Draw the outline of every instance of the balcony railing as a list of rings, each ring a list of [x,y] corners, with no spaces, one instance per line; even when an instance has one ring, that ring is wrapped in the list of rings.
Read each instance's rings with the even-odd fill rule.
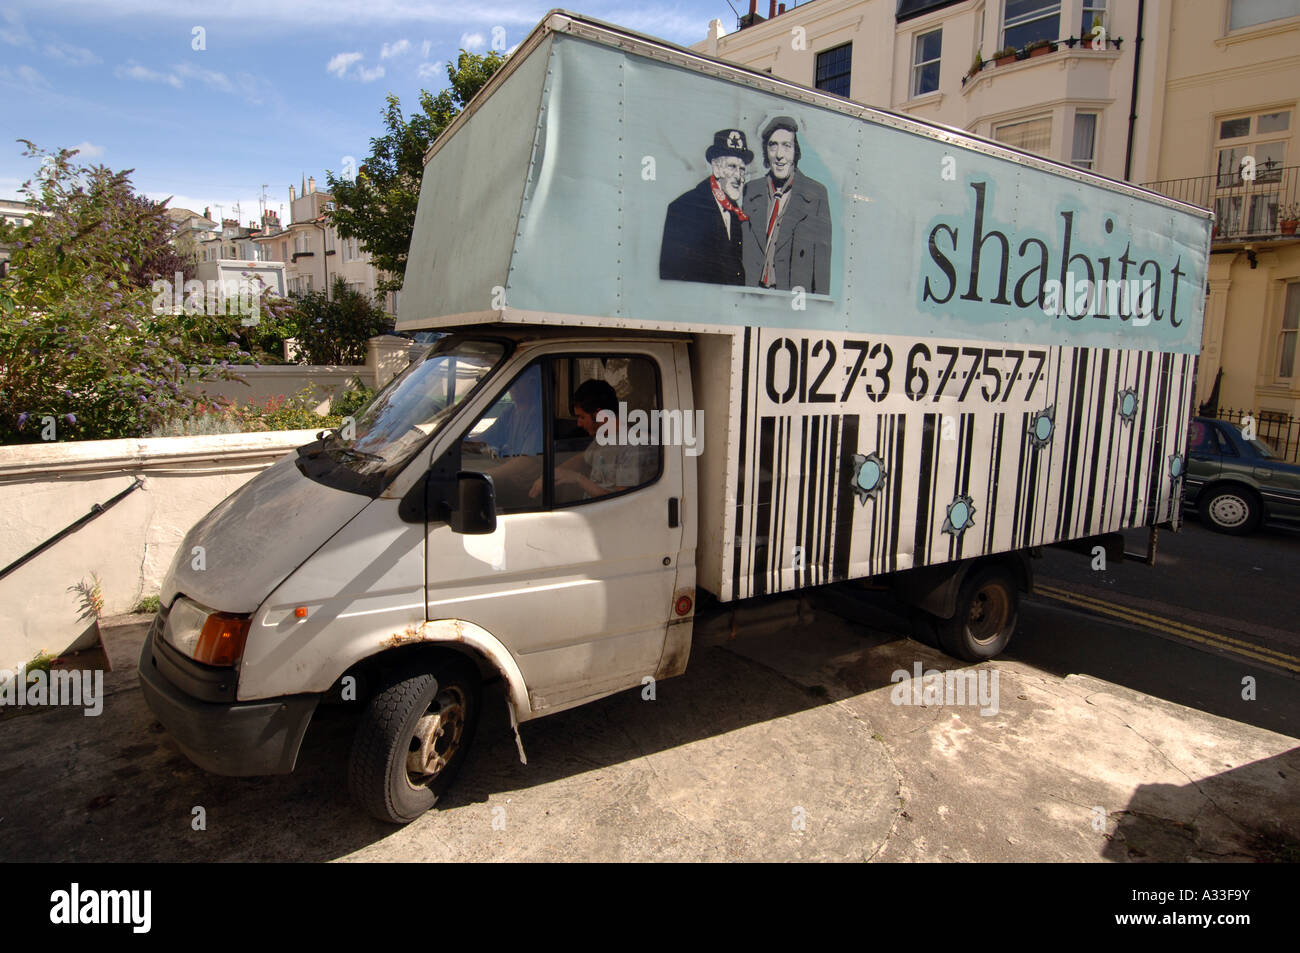
[[[1216,217],[1214,239],[1220,241],[1254,240],[1295,234],[1295,223],[1300,203],[1300,166],[1282,167],[1262,163],[1255,167],[1253,178],[1244,179],[1238,170],[1211,175],[1144,183],[1143,187],[1175,199],[1212,210]]]

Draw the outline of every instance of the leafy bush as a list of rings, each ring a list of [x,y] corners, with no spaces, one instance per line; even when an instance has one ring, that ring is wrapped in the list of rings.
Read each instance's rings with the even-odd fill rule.
[[[74,164],[75,149],[48,154],[25,140],[25,155],[43,160],[34,185],[29,181],[22,189],[36,209],[27,225],[0,225],[0,241],[12,247],[10,271],[0,283],[0,443],[60,439],[88,439],[139,436],[168,419],[185,414],[198,398],[193,388],[198,381],[234,377],[229,364],[242,351],[236,339],[227,338],[224,346],[213,341],[223,324],[204,314],[156,312],[150,284],[156,278],[172,281],[176,269],[190,267],[166,241],[171,232],[164,206],[134,194],[127,172]]]
[[[349,388],[342,393],[334,397],[330,406],[330,416],[355,417],[375,398],[377,392],[361,383],[360,379],[354,377],[349,383]]]
[[[365,363],[367,339],[392,329],[392,319],[369,297],[348,286],[341,277],[335,277],[329,297],[323,292],[312,292],[291,297],[292,311],[285,320],[292,327],[298,344],[301,363],[319,365],[357,365]]]
[[[162,423],[153,429],[151,436],[162,437],[309,429],[318,430],[340,427],[347,414],[333,411],[327,415],[318,414],[313,408],[319,402],[312,387],[308,386],[293,396],[276,395],[262,404],[240,405],[227,399],[207,400],[197,405],[194,413]]]

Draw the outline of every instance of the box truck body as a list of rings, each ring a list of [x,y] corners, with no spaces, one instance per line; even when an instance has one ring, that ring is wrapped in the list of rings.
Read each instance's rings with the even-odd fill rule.
[[[556,12],[544,20],[429,151],[399,309],[398,329],[451,331],[384,389],[355,422],[280,461],[216,508],[182,541],[139,665],[146,699],[189,756],[206,769],[239,775],[291,771],[306,727],[322,700],[361,706],[348,783],[360,803],[379,818],[408,822],[433,804],[463,758],[479,716],[481,676],[500,675],[514,724],[685,671],[700,594],[724,604],[848,580],[885,577],[932,621],[943,648],[966,659],[992,658],[1011,635],[1025,554],[1043,545],[1110,539],[1122,528],[1176,524],[1211,239],[1208,212],[964,134],[855,104],[591,20]]]
[[[1209,214],[1154,194],[968,136],[851,103],[575,17],[554,13],[428,157],[398,324],[410,329],[490,322],[693,333],[695,394],[705,425],[699,487],[698,584],[725,601],[1178,520],[1185,435],[1201,333],[1210,233]],[[762,131],[782,119],[797,127],[797,174],[812,183],[787,210],[789,281],[784,288],[689,279],[663,278],[667,245],[690,240],[672,232],[668,208],[711,174],[705,151],[724,130],[753,153],[744,201],[765,183]],[[823,227],[809,240],[799,231],[810,219]]]

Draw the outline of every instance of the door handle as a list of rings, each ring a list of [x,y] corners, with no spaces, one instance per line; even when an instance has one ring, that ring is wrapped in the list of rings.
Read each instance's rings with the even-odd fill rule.
[[[680,525],[679,499],[675,497],[668,499],[668,524],[670,528],[678,528]]]

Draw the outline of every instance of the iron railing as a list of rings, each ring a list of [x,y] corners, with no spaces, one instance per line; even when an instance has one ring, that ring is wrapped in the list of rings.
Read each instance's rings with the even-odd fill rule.
[[[1300,419],[1280,412],[1268,411],[1249,411],[1220,409],[1216,415],[1218,419],[1227,421],[1241,427],[1247,417],[1254,419],[1255,436],[1273,448],[1281,460],[1292,462],[1300,462]]]
[[[1257,165],[1249,178],[1243,178],[1243,170],[1236,168],[1217,174],[1144,183],[1143,187],[1177,200],[1212,210],[1216,217],[1214,239],[1219,241],[1269,238],[1296,233],[1294,224],[1287,226],[1285,213],[1289,208],[1293,224],[1300,199],[1300,166],[1286,167],[1265,162]]]

